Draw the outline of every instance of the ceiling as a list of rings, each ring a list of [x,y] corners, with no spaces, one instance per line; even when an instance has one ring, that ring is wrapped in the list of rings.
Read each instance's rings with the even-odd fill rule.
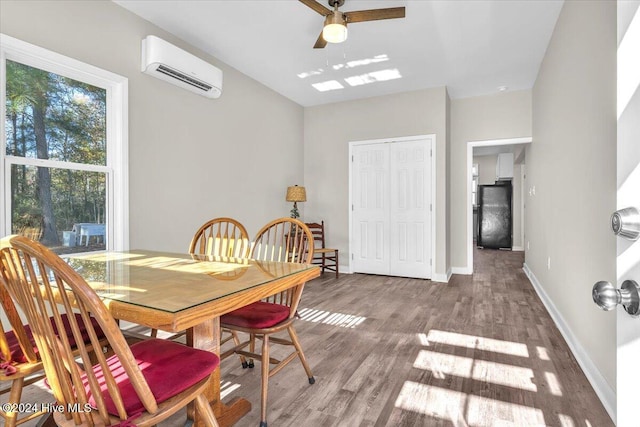
[[[118,4],[251,77],[302,106],[311,106],[428,88],[447,86],[451,98],[463,98],[532,88],[562,5],[562,0],[347,0],[340,10],[346,11],[406,6],[406,18],[349,24],[348,41],[340,44],[329,44],[323,49],[312,48],[322,28],[323,17],[297,0],[194,0],[113,0]],[[312,85],[331,81],[340,89],[319,91]],[[326,0],[320,2],[328,7]]]

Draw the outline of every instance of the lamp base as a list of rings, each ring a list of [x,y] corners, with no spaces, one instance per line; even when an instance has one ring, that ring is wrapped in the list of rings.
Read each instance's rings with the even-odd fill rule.
[[[300,217],[299,212],[297,206],[297,202],[294,202],[293,207],[290,212],[291,219],[292,218],[297,219]]]

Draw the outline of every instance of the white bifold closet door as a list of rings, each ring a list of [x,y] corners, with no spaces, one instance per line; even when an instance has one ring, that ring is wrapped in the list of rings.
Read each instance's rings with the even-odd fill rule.
[[[432,271],[431,260],[431,197],[431,140],[415,140],[383,143],[359,144],[352,147],[351,181],[352,185],[352,271],[356,272],[420,278],[431,278]]]

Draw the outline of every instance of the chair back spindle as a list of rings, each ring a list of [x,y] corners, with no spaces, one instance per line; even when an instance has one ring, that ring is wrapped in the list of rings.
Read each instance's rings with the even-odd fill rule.
[[[246,258],[249,254],[250,248],[248,234],[244,226],[239,222],[231,218],[220,217],[208,221],[199,228],[194,235],[189,248],[189,253],[195,254],[228,257],[241,258]]]

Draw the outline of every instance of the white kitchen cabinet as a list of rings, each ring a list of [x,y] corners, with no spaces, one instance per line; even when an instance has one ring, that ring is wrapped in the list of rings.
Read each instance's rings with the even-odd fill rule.
[[[496,180],[507,179],[513,179],[514,161],[514,153],[502,153],[498,154],[496,166]]]

